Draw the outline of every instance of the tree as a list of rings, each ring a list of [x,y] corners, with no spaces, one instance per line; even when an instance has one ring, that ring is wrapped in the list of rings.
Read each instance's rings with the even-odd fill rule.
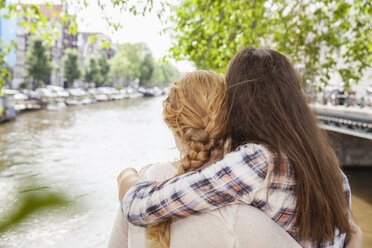
[[[94,55],[90,56],[88,65],[85,69],[84,76],[84,80],[87,82],[93,82],[95,83],[97,87],[101,86],[108,81],[108,77],[110,69],[110,65],[107,58],[106,54],[102,53],[98,56],[94,56]]]
[[[101,85],[108,82],[108,77],[110,69],[110,65],[108,62],[107,56],[103,51],[97,59],[97,63],[99,68],[100,76],[101,74],[101,79],[102,81],[98,83]]]
[[[140,75],[139,80],[140,78],[139,84],[142,86],[148,84],[152,76],[154,69],[154,60],[151,52],[149,48],[148,48],[146,44],[143,48],[142,54],[143,58],[141,63],[140,66]]]
[[[151,83],[157,85],[169,84],[172,83],[178,79],[180,75],[179,71],[176,68],[169,64],[163,63],[156,63],[154,67],[154,71],[151,78]]]
[[[29,5],[22,4],[22,1],[1,1],[0,3],[0,8],[1,18],[9,19],[15,16],[21,20],[21,25],[29,30],[33,34],[38,30],[42,30],[43,37],[50,45],[58,36],[59,30],[54,28],[55,24],[41,14],[38,6],[33,4]],[[23,198],[16,205],[22,207],[14,212],[6,212],[4,216],[7,216],[6,221],[0,224],[0,234],[15,224],[20,222],[37,210],[46,210],[51,206],[56,207],[69,205],[66,196],[48,192],[36,192],[33,190],[36,194],[27,195],[23,194]],[[11,49],[16,49],[16,45],[14,41],[9,44],[4,44],[0,38],[0,96],[2,87],[6,80],[11,80],[11,74],[9,70],[5,65],[5,56],[9,53]],[[152,0],[145,0],[146,4],[142,10],[136,1],[131,6],[127,1],[121,0],[110,0],[111,3],[114,7],[118,7],[122,10],[131,12],[135,14],[145,13],[152,8]],[[58,12],[54,17],[60,19],[64,27],[66,22],[70,33],[75,34],[77,31],[76,18],[72,17],[70,22],[68,22],[70,18],[66,12],[61,16]],[[88,1],[79,1],[69,2],[79,5],[81,9],[74,8],[78,10],[88,7]],[[103,10],[107,2],[98,0],[96,1],[89,1],[89,4],[96,4]],[[116,30],[120,27],[120,24],[108,21],[108,25]],[[51,68],[51,64],[46,62],[46,69]],[[52,9],[48,1],[44,4]],[[26,22],[30,19],[38,20],[34,22]],[[29,179],[27,184],[30,184]],[[28,18],[22,19],[26,16]],[[22,195],[17,196],[21,198]],[[54,23],[60,23],[58,21]],[[109,18],[104,19],[109,20]]]
[[[103,80],[101,75],[99,66],[97,60],[98,59],[94,56],[91,56],[89,59],[89,65],[85,68],[84,79],[87,82],[92,82],[96,84],[96,86],[100,86]]]
[[[156,63],[154,66],[154,70],[151,79],[152,84],[156,85],[160,85],[165,84],[165,82],[163,70],[162,66],[160,64]]]
[[[57,39],[61,31],[58,27],[60,23],[65,27],[67,27],[69,33],[76,35],[78,29],[77,26],[76,16],[69,16],[67,11],[61,13],[53,8],[54,1],[48,0],[42,1],[45,6],[49,8],[48,15],[50,18],[43,15],[46,11],[41,11],[39,4],[25,4],[21,1],[8,1],[2,0],[0,3],[0,8],[1,18],[9,19],[14,18],[18,18],[18,21],[21,21],[20,25],[27,29],[32,34],[39,33],[45,40],[50,45]],[[122,13],[131,13],[134,15],[144,15],[154,10],[155,1],[151,0],[136,1],[118,0],[111,0],[105,1],[97,0],[85,1],[79,0],[77,1],[69,1],[68,5],[78,13],[92,6],[98,6],[101,12],[99,18],[106,20],[108,29],[112,31],[118,31],[118,29],[122,28],[121,20],[113,21],[111,14],[105,10],[114,8]],[[7,68],[1,66],[4,62],[4,55],[0,53],[0,95],[1,93],[1,88],[5,82],[5,78],[10,79],[11,75]],[[14,41],[9,44],[3,44],[0,38],[0,48],[6,50],[8,54],[11,49],[16,49],[16,45]],[[160,1],[161,8],[157,13],[160,18],[168,5],[167,1]],[[107,48],[109,47],[109,43],[103,40],[100,44]],[[66,1],[62,0],[60,4],[64,4]]]
[[[330,0],[312,1],[280,0],[276,1],[258,0],[252,1],[248,0],[234,1],[228,0],[214,1],[186,0],[172,4],[165,0],[160,0],[161,9],[158,17],[169,16],[170,22],[174,24],[169,30],[174,30],[173,35],[176,45],[170,50],[170,56],[178,60],[187,59],[194,61],[198,69],[212,69],[223,73],[232,56],[240,49],[248,45],[259,47],[271,47],[287,55],[298,65],[302,68],[300,72],[304,80],[308,82],[322,81],[326,83],[330,76],[335,73],[340,75],[347,86],[351,82],[358,82],[365,70],[372,65],[372,31],[371,27],[372,17],[372,2],[367,0]],[[98,5],[103,12],[110,5],[124,12],[130,12],[135,15],[144,14],[154,10],[154,0],[135,2],[121,0],[97,1],[73,1],[72,3],[77,10],[81,10],[91,5]],[[9,3],[1,2],[0,9],[7,10],[3,18],[8,18],[14,15],[35,18],[37,22],[28,23],[25,21],[21,24],[33,33],[41,28],[46,28],[49,20],[43,17],[37,5],[23,5],[19,3]],[[110,21],[109,14],[103,13],[109,27],[117,30],[122,24]],[[76,19],[72,18],[69,29],[72,33],[76,32]],[[52,36],[45,32],[44,37],[50,44],[56,35]],[[67,13],[60,19],[64,23],[68,23],[69,18]],[[9,75],[4,68],[0,67],[1,75]],[[169,15],[161,15],[167,9],[172,10]],[[138,70],[136,75],[129,75],[128,78],[139,78]],[[137,63],[127,63],[128,67],[137,66]],[[136,74],[136,69],[132,68],[129,72]],[[0,76],[0,86],[5,80]]]
[[[246,46],[263,47],[269,47],[278,50],[291,58],[293,62],[302,67],[300,71],[302,78],[310,84],[320,80],[326,84],[332,74],[339,73],[346,86],[352,81],[357,82],[361,77],[366,68],[371,67],[372,57],[372,2],[360,0],[351,2],[346,0],[301,1],[289,0],[270,1],[262,0],[252,1],[248,0],[236,1],[224,0],[220,1],[208,0],[203,1],[185,0],[175,7],[170,19],[173,24],[175,42],[170,55],[179,60],[184,59],[189,59],[195,63],[198,69],[211,69],[224,73],[229,62],[234,54],[240,49]]]
[[[75,49],[69,49],[71,48],[67,49],[64,57],[64,76],[66,80],[69,84],[71,86],[75,80],[79,79],[81,75],[81,71],[79,65],[78,55],[78,51]]]
[[[163,72],[164,79],[163,84],[168,84],[172,83],[179,78],[180,74],[178,70],[173,66],[169,64],[163,63],[160,66]]]
[[[119,46],[119,55],[126,57],[127,63],[124,63],[124,72],[126,76],[127,77],[132,80],[139,78],[141,74],[140,69],[141,64],[142,60],[141,58],[142,48],[140,44],[136,43],[137,44],[126,43]]]
[[[8,53],[4,52],[4,48],[2,47],[0,47],[0,94],[1,96],[2,85],[6,83],[7,81],[11,79],[11,70],[9,70],[9,66],[6,63],[4,59],[7,54]],[[1,43],[1,39],[0,41]]]
[[[144,85],[150,82],[154,69],[154,60],[151,52],[147,45],[142,43],[137,43],[133,44],[129,43],[125,43],[118,46],[118,51],[113,58],[111,62],[111,69],[110,73],[112,77],[118,81],[125,82],[133,81],[136,79],[140,79],[140,85]]]
[[[48,18],[42,14],[45,12],[40,10],[40,6],[36,4],[25,4],[21,1],[0,1],[0,8],[1,18],[8,19],[17,18],[21,25],[33,34],[37,33],[50,45],[58,38],[61,31],[59,28],[59,23],[68,28],[69,33],[76,35],[77,31],[77,24],[75,16],[69,16],[67,12],[61,13],[57,11],[53,8],[54,1],[47,1],[43,1],[43,3],[49,10]],[[153,10],[154,0],[146,0],[138,2],[129,2],[125,0],[119,0],[99,1],[101,0],[83,1],[82,0],[69,2],[69,6],[75,9],[77,13],[91,6],[98,6],[101,11],[101,18],[107,21],[107,28],[117,31],[123,25],[118,21],[113,21],[109,13],[104,11],[108,8],[113,8],[117,9],[121,12],[131,13],[135,15],[143,15]],[[0,53],[0,95],[1,93],[1,89],[6,79],[11,80],[11,74],[7,68],[3,66],[4,62],[4,57],[9,53],[11,49],[17,49],[16,43],[13,41],[9,44],[3,44],[0,37],[0,50],[6,51],[5,55]],[[167,5],[167,2],[161,2],[162,7],[158,15],[161,16],[161,14]],[[109,47],[108,43],[102,40],[101,45]],[[61,2],[64,4],[65,0]]]
[[[75,35],[77,31],[76,18],[73,16],[69,16],[67,12],[62,14],[58,13],[48,1],[45,1],[43,5],[49,8],[50,18],[48,18],[43,15],[44,12],[40,10],[40,6],[35,4],[25,4],[19,1],[0,1],[0,7],[1,19],[5,19],[9,20],[11,19],[19,24],[33,35],[37,34],[41,39],[42,37],[44,43],[51,47],[54,40],[58,38],[61,31],[59,28],[59,23],[68,28],[69,32]],[[10,70],[2,66],[5,62],[4,58],[12,50],[16,50],[17,46],[15,40],[10,41],[3,43],[0,37],[0,50],[5,51],[5,53],[0,54],[0,95],[1,93],[1,88],[6,79],[11,80]],[[33,79],[34,82],[38,83],[43,80]],[[34,88],[37,85],[33,85]]]
[[[127,83],[126,82],[127,74],[125,71],[127,67],[127,65],[126,65],[128,62],[126,57],[121,54],[120,49],[110,61],[110,76],[117,82],[121,84]]]
[[[50,77],[52,70],[52,66],[49,55],[47,53],[45,44],[43,44],[43,40],[39,37],[33,37],[31,40],[30,50],[26,53],[26,69],[28,76],[32,77],[33,81],[33,88],[36,88],[40,82],[44,82]]]

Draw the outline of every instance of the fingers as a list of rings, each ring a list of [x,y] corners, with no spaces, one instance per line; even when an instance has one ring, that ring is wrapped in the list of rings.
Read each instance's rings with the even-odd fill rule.
[[[119,174],[117,178],[118,188],[119,201],[121,201],[126,193],[129,189],[132,186],[138,182],[142,180],[141,179],[138,175],[138,173],[136,169],[132,168],[128,168],[126,169],[125,169]]]
[[[362,248],[363,244],[363,233],[360,227],[351,219],[350,221],[351,233],[351,238],[349,242],[347,243],[346,248]]]

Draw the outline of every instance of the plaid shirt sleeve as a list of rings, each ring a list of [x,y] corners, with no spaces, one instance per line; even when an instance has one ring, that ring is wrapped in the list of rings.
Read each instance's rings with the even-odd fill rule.
[[[349,222],[352,218],[351,213],[352,204],[351,197],[351,190],[349,182],[345,174],[341,171],[342,179],[343,181],[344,193],[346,204],[348,208],[348,214]]]
[[[265,179],[269,162],[267,151],[263,146],[252,144],[248,144],[241,147],[237,150],[225,156],[225,158],[218,162],[201,170],[188,173],[163,182],[155,182],[143,181],[133,186],[126,194],[122,202],[122,209],[129,222],[135,225],[142,226],[152,225],[169,219],[183,217],[194,214],[204,213],[235,202],[239,202],[250,204],[253,200],[255,192],[261,188]]]

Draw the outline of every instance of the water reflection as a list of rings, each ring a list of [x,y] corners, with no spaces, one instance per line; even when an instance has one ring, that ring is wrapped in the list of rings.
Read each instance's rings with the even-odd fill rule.
[[[70,107],[58,112],[39,111],[22,115],[14,122],[3,124],[0,128],[0,190],[0,215],[15,202],[16,193],[30,187],[38,188],[49,187],[54,190],[65,193],[74,203],[71,209],[66,208],[62,213],[56,209],[43,214],[35,214],[23,224],[9,231],[0,237],[0,247],[75,247],[78,243],[80,247],[105,247],[109,235],[113,219],[117,209],[116,176],[124,167],[131,166],[139,168],[149,163],[173,159],[178,156],[171,133],[162,121],[162,98],[152,98],[112,102],[78,107]],[[32,177],[33,184],[29,183]]]
[[[344,168],[345,173],[349,180],[351,186],[352,194],[352,214],[354,219],[356,223],[360,226],[364,233],[364,247],[372,247],[372,168],[361,167],[357,168],[350,168]]]

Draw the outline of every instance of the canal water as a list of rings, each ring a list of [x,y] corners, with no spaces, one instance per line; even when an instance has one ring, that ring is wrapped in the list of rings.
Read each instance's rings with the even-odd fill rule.
[[[69,107],[57,112],[42,111],[26,113],[18,116],[16,121],[0,125],[0,218],[4,219],[9,211],[17,207],[17,196],[30,191],[46,191],[64,195],[71,202],[63,208],[47,209],[42,212],[33,214],[18,225],[0,235],[0,247],[4,248],[23,247],[32,248],[57,247],[80,247],[85,248],[106,247],[115,214],[118,207],[116,177],[121,170],[127,167],[139,168],[153,162],[169,161],[178,157],[172,135],[162,120],[162,98],[152,98],[148,99],[138,99],[101,103],[85,106]],[[363,169],[347,168],[346,172],[350,179],[353,192],[353,209],[354,217],[365,233],[365,247],[372,247],[372,169]]]

